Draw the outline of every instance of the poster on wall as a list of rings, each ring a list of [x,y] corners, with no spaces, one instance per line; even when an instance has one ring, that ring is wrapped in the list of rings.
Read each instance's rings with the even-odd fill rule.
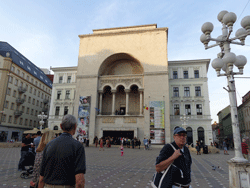
[[[88,132],[89,124],[90,114],[91,100],[91,96],[80,96],[79,101],[78,118],[78,123],[76,135],[77,139],[80,141],[85,138],[88,138]]]
[[[165,142],[165,116],[164,118],[165,110],[165,101],[151,101],[149,102],[150,116],[150,138],[152,143],[157,144],[164,144]]]

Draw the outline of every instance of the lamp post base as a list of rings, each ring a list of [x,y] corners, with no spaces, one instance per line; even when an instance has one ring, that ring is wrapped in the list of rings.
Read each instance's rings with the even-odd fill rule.
[[[250,186],[250,163],[248,162],[243,162],[245,163],[239,162],[231,162],[232,159],[227,162],[229,165],[229,188],[249,188]]]
[[[248,160],[244,159],[246,158],[240,157],[235,157],[231,159],[230,158],[229,162],[236,163],[248,163]]]

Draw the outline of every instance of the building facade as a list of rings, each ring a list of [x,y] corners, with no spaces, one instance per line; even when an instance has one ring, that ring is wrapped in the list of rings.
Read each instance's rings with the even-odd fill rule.
[[[182,126],[182,121],[181,123],[180,117],[184,114],[189,118],[187,124],[186,128],[188,132],[188,136],[187,140],[188,144],[196,143],[196,140],[201,141],[209,146],[213,140],[211,124],[211,119],[209,99],[208,92],[208,82],[207,73],[210,61],[209,59],[203,59],[201,60],[172,61],[169,61],[169,74],[170,108],[170,112],[171,132],[173,132],[174,128],[178,126]]]
[[[51,106],[49,116],[49,125],[50,129],[56,130],[60,130],[60,124],[63,116],[67,114],[74,114],[74,105],[76,89],[76,79],[77,67],[63,67],[61,68],[51,68],[51,69],[54,73],[54,77],[52,93],[51,100]]]
[[[50,97],[51,95],[52,83],[43,72],[25,57],[10,45],[5,42],[0,42],[0,88],[1,92],[0,101],[0,141],[17,140],[21,140],[22,135],[23,131],[30,129],[39,127],[39,120],[36,116],[42,112],[46,112],[44,113],[48,115]]]
[[[49,125],[51,129],[55,129],[59,128],[61,119],[64,114],[64,106],[69,106],[69,111],[78,118],[78,126],[80,129],[77,134],[82,131],[85,136],[92,140],[96,136],[99,138],[103,136],[137,138],[141,139],[145,138],[151,138],[153,144],[162,144],[172,142],[172,135],[174,127],[181,126],[180,115],[187,112],[191,123],[188,128],[192,129],[192,140],[203,139],[207,144],[212,138],[211,123],[206,74],[208,68],[209,60],[201,60],[168,62],[167,57],[167,50],[168,28],[157,28],[156,24],[149,25],[93,30],[93,34],[83,35],[79,35],[80,41],[78,63],[78,67],[52,68],[55,73],[52,95]],[[70,89],[76,93],[72,98],[73,105],[65,104],[64,95],[62,101],[58,97],[58,92],[65,93]],[[180,93],[179,98],[173,96],[173,86],[179,85],[181,92],[184,86],[189,87],[190,97],[185,97]],[[188,71],[189,76],[188,78],[180,76],[178,79],[172,78],[173,71]],[[66,80],[70,74],[75,78],[69,86]],[[175,115],[174,106],[179,103],[179,115]],[[187,104],[190,106],[191,112],[185,109]],[[197,130],[201,132],[199,138]],[[186,68],[192,65],[192,68]]]

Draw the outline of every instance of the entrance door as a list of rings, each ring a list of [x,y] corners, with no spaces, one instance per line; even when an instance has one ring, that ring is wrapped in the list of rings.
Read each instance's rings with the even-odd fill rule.
[[[193,142],[193,136],[192,129],[193,128],[189,127],[186,129],[187,133],[187,141],[188,145],[192,144]]]
[[[104,139],[106,137],[112,137],[116,138],[123,137],[133,139],[134,137],[134,131],[103,131],[103,135]]]
[[[202,146],[206,144],[205,143],[204,140],[205,142],[204,134],[204,128],[200,127],[199,127],[197,131],[198,133],[198,142],[199,140]]]

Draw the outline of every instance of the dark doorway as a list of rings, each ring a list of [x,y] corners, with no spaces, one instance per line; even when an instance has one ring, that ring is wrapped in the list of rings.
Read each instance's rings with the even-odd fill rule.
[[[125,112],[126,108],[124,107],[120,107],[120,115],[125,115]]]
[[[185,130],[187,130],[187,141],[188,145],[192,144],[193,142],[193,136],[192,129],[193,128],[189,127]]]
[[[104,139],[106,137],[112,137],[116,138],[123,137],[133,139],[134,137],[134,131],[103,131],[103,135]]]
[[[202,146],[205,145],[205,141],[204,143],[205,139],[204,134],[204,128],[200,127],[199,127],[197,131],[198,133],[198,142],[199,140]]]

